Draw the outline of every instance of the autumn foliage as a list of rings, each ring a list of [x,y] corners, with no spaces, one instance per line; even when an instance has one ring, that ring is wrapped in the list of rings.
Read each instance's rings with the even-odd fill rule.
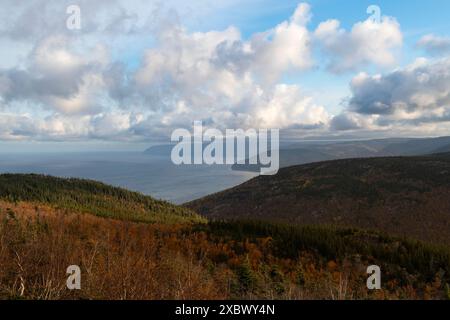
[[[368,234],[355,230],[341,231],[331,228],[297,228],[253,222],[214,222],[207,224],[181,223],[140,223],[100,217],[56,208],[40,203],[0,201],[0,297],[6,299],[269,299],[444,299],[447,293],[449,254],[447,250]],[[366,287],[366,267],[373,263],[379,263],[383,271],[383,291],[368,291]],[[66,288],[66,268],[70,265],[80,265],[82,272],[82,289],[71,291]],[[428,271],[413,252],[418,250],[424,259],[433,259],[434,265]],[[392,250],[397,250],[399,258],[395,258]],[[357,246],[362,241],[365,245]]]

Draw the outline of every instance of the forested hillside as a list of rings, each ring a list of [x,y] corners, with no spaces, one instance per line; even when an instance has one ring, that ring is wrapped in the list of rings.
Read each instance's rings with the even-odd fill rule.
[[[341,160],[309,164],[281,169],[276,176],[260,176],[234,188],[191,202],[187,206],[212,219],[229,219],[244,218],[271,221],[280,221],[304,225],[313,224],[349,226],[383,231],[394,235],[405,236],[438,243],[450,244],[450,160],[449,153],[431,156],[358,159]]]
[[[419,242],[386,237],[377,233],[353,229],[342,229],[323,227],[299,227],[257,222],[217,222],[198,224],[137,223],[60,210],[48,206],[0,201],[0,298],[5,299],[445,299],[449,298],[450,253],[448,248],[423,244]],[[81,290],[70,291],[66,287],[66,268],[70,265],[79,265],[82,273]],[[373,264],[380,265],[382,272],[382,290],[367,290],[367,267]]]
[[[156,200],[150,197],[123,189],[106,185],[100,182],[78,179],[65,179],[42,175],[4,174],[0,176],[0,199],[12,202],[33,202],[47,204],[57,208],[93,214],[100,216],[131,221],[154,222],[200,222],[205,220],[189,209],[173,205],[167,202]]]
[[[33,175],[2,175],[1,179],[0,222],[0,299],[446,299],[450,298],[450,247],[388,236],[379,232],[350,228],[280,224],[258,221],[207,221],[188,210],[149,198],[142,195],[90,181],[56,178]],[[374,264],[380,266],[382,273],[382,290],[367,290],[367,267]],[[81,290],[68,291],[66,268],[71,265],[79,266],[82,273]]]

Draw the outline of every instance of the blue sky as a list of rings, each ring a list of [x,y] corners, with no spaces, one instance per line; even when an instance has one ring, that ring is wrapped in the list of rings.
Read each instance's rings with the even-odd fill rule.
[[[419,34],[434,32],[448,33],[450,25],[448,15],[450,4],[447,0],[432,0],[428,1],[418,0],[387,0],[381,1],[359,0],[310,0],[314,16],[311,26],[315,26],[322,21],[332,18],[339,19],[346,28],[351,27],[355,22],[363,20],[367,17],[366,10],[370,5],[378,5],[381,9],[382,14],[396,17],[408,33]],[[299,2],[290,0],[284,1],[263,1],[255,0],[237,4],[223,11],[215,18],[208,22],[201,21],[207,28],[222,28],[232,24],[238,26],[247,36],[255,32],[267,29],[285,20],[295,9]]]
[[[332,18],[340,20],[344,28],[349,29],[357,22],[366,19],[369,15],[365,12],[370,5],[380,6],[382,15],[395,17],[401,25],[404,36],[404,49],[402,53],[402,58],[399,64],[403,66],[413,62],[417,57],[427,55],[415,46],[417,42],[424,34],[434,33],[438,35],[450,35],[450,21],[448,13],[450,12],[450,1],[444,0],[386,0],[382,1],[364,0],[312,0],[307,2],[312,5],[313,17],[311,23],[313,30],[321,22]],[[290,0],[284,1],[262,1],[256,0],[236,5],[222,12],[208,22],[203,21],[199,24],[195,24],[191,27],[196,30],[219,29],[225,28],[231,24],[237,26],[246,38],[256,32],[269,29],[273,26],[285,20],[295,9],[299,2]],[[323,97],[323,102],[328,104],[328,108],[333,111],[340,109],[338,96],[342,97],[349,93],[348,84],[354,74],[336,75],[331,75],[321,71],[309,73],[307,77],[300,75],[287,81],[300,83],[304,86],[318,92],[325,86],[328,93],[332,93],[331,97]]]
[[[172,130],[181,127],[189,128],[193,121],[202,120],[215,128],[279,128],[298,140],[316,136],[380,138],[396,136],[429,136],[450,135],[450,63],[450,2],[444,0],[416,1],[315,0],[307,1],[217,1],[195,0],[187,4],[183,1],[113,0],[109,2],[35,0],[18,3],[12,0],[0,0],[3,9],[0,15],[0,150],[65,149],[128,149],[168,141]],[[80,29],[71,30],[66,25],[68,4],[80,7]],[[379,23],[371,22],[366,11],[371,4],[380,7],[382,19]]]

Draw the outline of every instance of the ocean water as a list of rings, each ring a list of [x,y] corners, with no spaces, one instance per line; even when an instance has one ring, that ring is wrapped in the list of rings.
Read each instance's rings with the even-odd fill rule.
[[[189,165],[175,166],[168,157],[150,155],[139,152],[96,152],[74,153],[30,153],[0,154],[0,173],[34,173],[45,174],[62,177],[75,177],[95,180],[136,191],[178,204],[182,203],[238,185],[256,176],[255,173],[233,171],[229,165]]]

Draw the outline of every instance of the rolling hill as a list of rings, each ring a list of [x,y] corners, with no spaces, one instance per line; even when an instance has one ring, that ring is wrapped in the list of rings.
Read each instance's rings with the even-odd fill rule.
[[[309,164],[281,169],[276,176],[260,176],[234,188],[188,203],[188,207],[210,218],[217,219],[255,219],[269,221],[279,221],[304,225],[314,224],[347,226],[379,230],[398,236],[406,236],[428,241],[450,244],[450,153],[431,156],[374,158],[339,160]]]
[[[78,179],[66,179],[43,175],[25,174],[1,174],[0,179],[0,199],[12,202],[26,202],[46,204],[57,208],[92,214],[103,217],[139,222],[200,222],[205,220],[191,210],[170,204],[164,201],[159,201],[147,196],[120,188],[109,186],[100,182]]]
[[[207,221],[190,210],[122,189],[112,187],[92,181],[56,178],[38,175],[10,175],[0,175],[0,299],[255,299],[450,299],[450,251],[448,247],[388,236],[377,231],[327,226],[306,226],[281,224],[262,221]],[[379,265],[383,271],[383,290],[369,291],[366,286],[366,267],[373,264]],[[66,287],[66,268],[71,265],[79,266],[82,273],[81,290],[70,291]]]
[[[318,142],[310,142],[296,143],[284,146],[279,150],[280,156],[280,167],[283,168],[298,165],[322,161],[345,159],[396,156],[414,156],[437,153],[450,152],[450,137],[439,137],[437,138],[397,138],[370,140],[352,141]],[[241,171],[260,172],[260,165],[250,165],[248,159],[245,164],[237,164],[232,166],[233,170]]]

